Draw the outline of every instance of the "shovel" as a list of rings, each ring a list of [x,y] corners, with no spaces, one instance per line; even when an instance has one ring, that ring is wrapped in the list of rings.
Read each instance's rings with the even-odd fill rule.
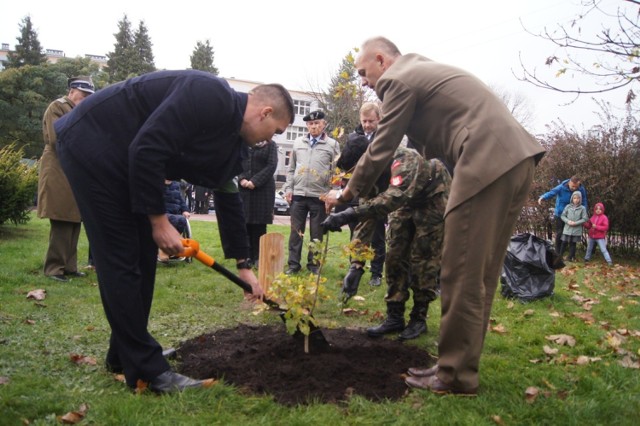
[[[214,259],[199,248],[199,243],[192,239],[181,239],[185,250],[179,255],[186,257],[194,257],[202,263],[210,267],[220,273],[248,293],[252,293],[252,289],[251,285],[214,260]],[[319,348],[326,347],[330,347],[328,342],[320,329],[312,324],[310,325],[309,341]],[[285,315],[288,310],[283,308],[276,302],[265,297],[261,300],[271,308],[280,312],[281,319],[286,323]],[[297,340],[303,339],[306,337],[298,328],[292,336]]]

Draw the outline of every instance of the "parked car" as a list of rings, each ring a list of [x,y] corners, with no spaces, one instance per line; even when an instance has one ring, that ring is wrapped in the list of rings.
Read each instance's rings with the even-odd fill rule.
[[[289,215],[290,213],[290,207],[289,203],[285,200],[281,194],[277,193],[275,194],[274,209],[274,214],[279,215]]]

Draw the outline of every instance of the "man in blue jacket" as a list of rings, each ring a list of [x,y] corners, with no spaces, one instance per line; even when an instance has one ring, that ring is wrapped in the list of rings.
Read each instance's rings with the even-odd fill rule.
[[[565,180],[557,186],[542,195],[538,200],[538,204],[542,205],[543,200],[548,200],[556,197],[556,203],[554,211],[555,229],[555,247],[556,253],[560,253],[561,240],[562,232],[563,234],[564,223],[561,218],[562,213],[564,209],[571,201],[571,197],[574,191],[580,191],[582,195],[582,205],[588,209],[587,200],[587,195],[586,190],[581,183],[581,178],[575,175],[569,179]]]
[[[213,381],[195,380],[173,372],[163,356],[161,346],[146,329],[152,303],[158,247],[169,255],[178,255],[183,249],[180,235],[167,219],[163,194],[165,179],[184,179],[193,184],[209,187],[221,187],[242,171],[241,162],[249,147],[283,132],[294,119],[293,102],[285,87],[275,84],[257,86],[247,94],[234,91],[225,81],[208,73],[190,70],[154,72],[113,85],[96,93],[56,123],[59,157],[77,201],[94,256],[103,306],[111,328],[111,338],[106,360],[107,368],[115,372],[123,372],[128,386],[135,389],[143,382],[153,391],[159,393],[178,391],[192,387],[208,387]],[[226,257],[236,259],[240,277],[252,284],[252,299],[261,297],[262,291],[246,260],[249,254],[241,200],[237,192],[222,194],[216,211],[226,228],[222,238]]]

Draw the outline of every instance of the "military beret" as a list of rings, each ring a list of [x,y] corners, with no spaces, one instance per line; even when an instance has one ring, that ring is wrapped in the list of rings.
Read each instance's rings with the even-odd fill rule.
[[[68,88],[70,89],[74,88],[81,91],[92,94],[95,90],[92,80],[90,76],[78,76],[76,77],[72,77],[68,79]]]
[[[321,110],[317,110],[310,113],[303,117],[303,121],[308,122],[306,121],[311,121],[323,119],[325,118],[325,113]]]

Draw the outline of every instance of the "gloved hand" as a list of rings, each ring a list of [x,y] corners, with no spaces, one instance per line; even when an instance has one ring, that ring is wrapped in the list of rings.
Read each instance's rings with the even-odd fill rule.
[[[353,221],[357,220],[357,214],[353,208],[350,207],[345,210],[341,212],[337,213],[330,214],[321,224],[324,233],[337,231],[341,231],[341,227],[346,224]]]
[[[349,299],[357,294],[357,292],[361,278],[364,273],[364,268],[360,265],[356,263],[352,263],[347,274],[343,280],[342,293],[342,297],[343,303]]]

